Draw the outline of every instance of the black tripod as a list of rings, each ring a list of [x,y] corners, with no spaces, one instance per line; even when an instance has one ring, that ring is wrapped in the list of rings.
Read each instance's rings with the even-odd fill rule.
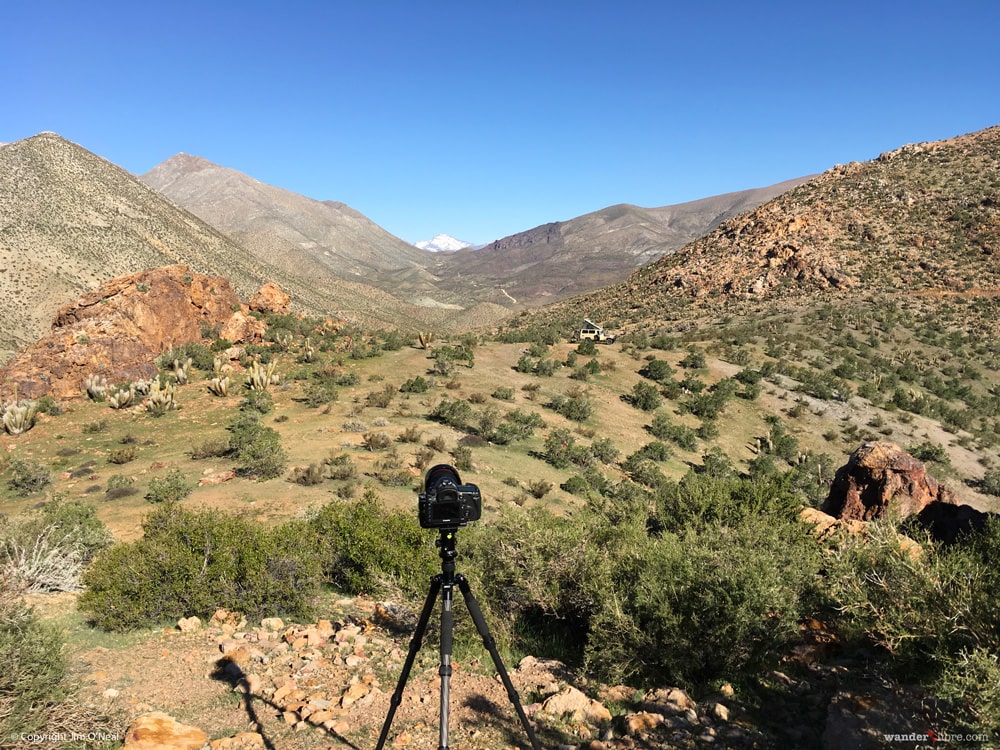
[[[528,736],[533,750],[540,750],[537,740],[506,669],[501,659],[482,612],[464,576],[455,573],[455,561],[457,554],[455,547],[457,528],[440,529],[440,537],[436,542],[442,562],[442,572],[431,579],[430,589],[416,627],[400,677],[390,702],[390,707],[375,750],[382,750],[388,735],[394,715],[402,699],[402,694],[416,656],[420,648],[437,594],[440,589],[442,600],[440,643],[440,654],[441,662],[439,672],[441,678],[439,742],[439,750],[448,750],[449,691],[450,685],[453,630],[453,617],[452,606],[454,585],[457,584],[484,644],[491,656],[509,697]]]

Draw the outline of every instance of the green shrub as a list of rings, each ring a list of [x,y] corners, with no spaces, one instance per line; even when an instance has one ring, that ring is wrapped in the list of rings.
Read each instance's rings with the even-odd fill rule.
[[[260,389],[248,389],[239,407],[241,411],[254,413],[262,415],[270,413],[273,409],[274,404],[272,395],[267,391]]]
[[[176,502],[188,496],[194,487],[188,483],[183,473],[178,469],[173,469],[163,477],[155,477],[150,480],[148,490],[144,498],[151,503]]]
[[[509,386],[502,386],[494,390],[491,395],[495,399],[505,401],[513,401],[514,397],[514,388]]]
[[[589,621],[603,582],[606,552],[589,536],[590,530],[582,520],[558,518],[543,508],[523,508],[513,505],[502,508],[488,526],[472,526],[462,538],[462,557],[470,562],[462,568],[469,571],[471,585],[487,611],[492,633],[504,646],[515,646],[525,653],[543,653],[578,662],[582,655]]]
[[[662,398],[658,389],[654,385],[644,382],[639,382],[634,385],[631,392],[622,398],[635,407],[644,411],[652,411],[659,407],[662,402]]]
[[[626,547],[612,568],[606,591],[595,600],[599,608],[590,621],[590,631],[601,635],[588,641],[586,662],[595,675],[614,684],[675,685],[702,689],[722,679],[732,679],[776,661],[780,651],[798,636],[798,618],[811,607],[814,581],[820,567],[815,542],[802,530],[789,523],[774,523],[774,519],[756,516],[737,527],[714,525],[678,534],[667,532]]]
[[[431,535],[420,527],[415,513],[385,509],[375,494],[368,491],[361,500],[351,503],[337,501],[327,504],[308,522],[311,533],[322,551],[320,557],[324,580],[340,590],[351,593],[384,594],[399,591],[411,596],[425,594],[429,578],[434,575],[437,561],[433,551]]]
[[[109,463],[119,465],[131,462],[138,456],[138,449],[134,446],[130,445],[118,449],[114,449],[108,453],[108,459]]]
[[[38,462],[27,459],[15,458],[10,461],[7,471],[9,475],[7,482],[9,488],[19,497],[26,497],[39,492],[51,484],[52,479],[49,471]]]
[[[292,474],[291,479],[294,483],[306,486],[314,486],[322,483],[326,477],[324,467],[318,463],[314,463],[304,467],[297,467]]]
[[[423,393],[429,390],[430,386],[427,380],[421,376],[416,376],[405,381],[399,390],[403,393]]]
[[[328,473],[331,479],[338,480],[342,480],[353,479],[357,474],[357,468],[353,463],[349,454],[345,453],[337,455],[331,455],[326,462],[329,466]]]
[[[40,621],[33,611],[24,604],[20,590],[13,580],[0,574],[0,664],[4,665],[0,671],[0,736],[3,742],[22,733],[31,733],[41,730],[50,718],[53,705],[66,697],[64,682],[67,665],[62,636],[58,629]]]
[[[583,422],[589,419],[593,414],[593,405],[588,396],[584,393],[572,393],[566,396],[559,395],[554,396],[552,400],[547,406],[568,419],[578,422]]]
[[[457,446],[453,453],[454,464],[456,468],[465,471],[472,470],[473,466],[472,459],[472,451],[470,447],[466,446]]]
[[[210,511],[190,511],[168,502],[146,517],[143,538],[131,543],[119,543],[99,555],[83,575],[84,590],[77,604],[97,626],[111,631],[145,627],[191,615],[207,617],[220,607],[243,613],[251,619],[280,614],[307,618],[320,581],[320,564],[303,522],[291,522],[270,530],[248,519]]]

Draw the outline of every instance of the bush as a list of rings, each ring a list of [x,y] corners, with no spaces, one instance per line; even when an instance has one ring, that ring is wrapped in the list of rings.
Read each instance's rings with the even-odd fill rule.
[[[132,445],[110,451],[108,455],[108,462],[119,465],[131,462],[138,456],[138,449]]]
[[[254,413],[262,415],[270,413],[274,407],[273,398],[269,392],[265,390],[255,389],[249,389],[246,393],[239,407],[241,411]]]
[[[429,384],[427,380],[421,376],[416,376],[405,381],[399,390],[403,393],[423,393],[429,390]]]
[[[7,482],[8,486],[18,497],[27,497],[41,491],[51,483],[51,476],[48,470],[37,462],[26,459],[16,458],[11,460],[8,469],[9,476]]]
[[[630,394],[623,397],[625,401],[644,411],[650,411],[654,410],[660,406],[662,399],[658,389],[653,384],[642,382],[635,384]]]
[[[237,472],[242,475],[256,478],[261,481],[281,476],[287,465],[287,455],[280,443],[280,435],[272,428],[261,425],[257,414],[253,412],[241,412],[226,428],[231,433],[229,442],[230,452],[235,456],[237,463]]]
[[[629,547],[612,569],[607,592],[595,601],[600,608],[591,619],[590,630],[602,636],[588,641],[586,660],[588,668],[610,684],[678,685],[702,689],[722,679],[732,679],[776,660],[778,653],[798,636],[798,618],[808,610],[819,562],[814,540],[791,523],[775,523],[773,518],[756,517],[736,528],[718,525],[648,538]]]
[[[496,388],[491,394],[494,399],[505,401],[513,401],[514,397],[514,388],[509,386],[505,386]]]
[[[431,540],[420,527],[415,514],[383,508],[378,497],[369,491],[355,504],[337,501],[325,505],[308,523],[311,532],[324,552],[320,557],[324,581],[347,593],[382,594],[400,592],[411,596],[426,594],[427,582],[434,575],[436,559],[431,550]]]
[[[63,682],[67,667],[62,637],[58,629],[42,622],[23,601],[20,588],[12,579],[0,573],[0,663],[3,667],[0,671],[0,736],[3,742],[22,733],[31,733],[42,729],[50,717],[53,703],[61,701],[66,695]]]
[[[173,469],[164,477],[154,477],[150,481],[148,490],[144,498],[151,503],[176,502],[188,496],[193,488],[187,481],[180,469]]]
[[[240,612],[252,619],[279,614],[308,618],[320,581],[320,565],[303,522],[291,522],[272,530],[245,518],[222,514],[215,510],[195,512],[183,509],[176,503],[166,503],[145,519],[143,538],[131,543],[118,543],[97,557],[82,579],[85,586],[78,605],[97,626],[112,631],[145,627],[191,615],[208,617],[220,607]]]

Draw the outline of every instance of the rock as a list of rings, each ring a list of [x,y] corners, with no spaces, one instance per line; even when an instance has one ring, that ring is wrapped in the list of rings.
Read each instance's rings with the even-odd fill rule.
[[[20,351],[0,372],[0,391],[7,393],[17,386],[20,398],[34,398],[49,395],[59,399],[77,398],[83,394],[83,382],[91,375],[103,376],[111,384],[151,378],[158,373],[153,359],[171,347],[202,339],[201,328],[224,323],[241,303],[228,280],[196,273],[183,265],[174,265],[115,278],[59,310],[50,335]]]
[[[728,722],[730,714],[728,707],[721,703],[715,703],[709,710],[710,716],[718,721],[724,722]]]
[[[137,717],[125,734],[124,750],[199,750],[207,743],[207,736],[204,731],[192,726],[181,724],[167,714],[160,712],[153,712]]]
[[[400,632],[412,632],[416,628],[417,617],[413,612],[399,605],[388,602],[377,602],[374,609],[373,620],[376,625],[385,629]]]
[[[279,314],[288,314],[291,297],[276,284],[271,281],[261,286],[259,290],[249,299],[249,308],[254,311],[265,312],[271,312]]]
[[[916,521],[919,525],[928,530],[935,540],[948,544],[952,544],[965,534],[981,531],[990,517],[996,518],[998,514],[980,511],[966,504],[958,505],[942,502],[931,502],[920,511],[916,517]]]
[[[941,485],[927,473],[923,464],[892,443],[876,441],[863,444],[851,457],[847,464],[837,471],[828,496],[821,509],[835,518],[868,521],[884,517],[891,513],[906,518],[919,513],[932,502],[956,504],[955,494]]]
[[[201,628],[202,622],[197,616],[193,616],[186,618],[182,618],[178,621],[177,626],[180,631],[186,633],[193,632]]]
[[[599,702],[588,697],[577,689],[571,686],[567,686],[562,690],[546,699],[541,706],[542,711],[554,716],[565,717],[567,721],[598,723],[611,721],[611,715],[607,708]]]
[[[651,731],[664,723],[665,719],[663,714],[643,711],[643,712],[628,714],[625,720],[625,729],[627,734],[631,736]]]
[[[261,619],[260,624],[261,628],[268,631],[277,631],[282,630],[285,626],[281,618],[275,617]]]
[[[645,695],[640,708],[645,711],[666,714],[683,714],[689,710],[697,709],[697,704],[684,690],[677,688],[659,689],[649,692]]]
[[[219,472],[200,478],[198,482],[198,486],[211,486],[221,484],[233,480],[236,476],[235,471],[231,470],[224,470],[226,471]]]
[[[222,326],[219,332],[219,337],[238,344],[257,343],[263,340],[263,336],[266,331],[266,323],[239,310],[232,314]]]
[[[208,746],[213,750],[254,750],[267,747],[263,736],[256,732],[241,732],[231,737],[218,739],[211,742]]]

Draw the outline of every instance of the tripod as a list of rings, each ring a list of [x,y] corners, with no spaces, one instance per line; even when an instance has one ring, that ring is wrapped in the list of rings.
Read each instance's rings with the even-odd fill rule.
[[[440,529],[440,537],[436,542],[442,562],[442,572],[431,579],[430,589],[413,636],[376,748],[382,750],[387,737],[396,711],[402,700],[402,694],[416,656],[420,648],[437,594],[441,592],[442,602],[439,674],[441,678],[439,736],[439,750],[448,750],[449,698],[453,633],[453,590],[457,584],[483,642],[489,653],[522,725],[528,736],[533,750],[540,750],[537,740],[491,635],[486,621],[465,577],[455,572],[456,549],[456,528]]]

